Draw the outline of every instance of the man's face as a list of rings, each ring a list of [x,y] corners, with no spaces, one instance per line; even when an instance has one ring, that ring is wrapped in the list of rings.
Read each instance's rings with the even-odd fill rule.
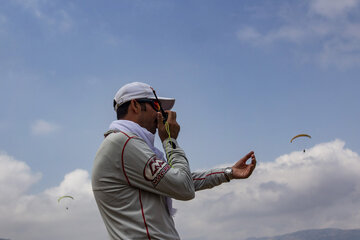
[[[156,133],[157,125],[157,112],[151,105],[151,103],[141,103],[145,106],[144,110],[143,107],[139,118],[139,125],[145,128],[150,132],[154,134]]]

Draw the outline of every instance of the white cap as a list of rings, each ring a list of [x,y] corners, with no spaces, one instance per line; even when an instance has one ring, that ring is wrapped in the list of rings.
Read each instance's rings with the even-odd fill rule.
[[[113,110],[117,111],[117,108],[123,104],[124,103],[134,99],[143,99],[141,98],[150,99],[156,99],[152,89],[150,85],[144,83],[138,82],[134,82],[125,85],[119,89],[115,95],[114,100],[116,103]],[[158,95],[159,102],[160,100],[161,105],[164,110],[170,110],[173,106],[175,102],[175,98],[169,98],[159,97]]]

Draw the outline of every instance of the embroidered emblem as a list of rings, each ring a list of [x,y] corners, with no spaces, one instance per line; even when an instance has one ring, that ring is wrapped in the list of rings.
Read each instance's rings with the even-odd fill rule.
[[[156,158],[156,156],[150,158],[146,164],[144,170],[144,178],[149,181],[151,181],[154,187],[158,184],[165,174],[170,168],[170,166],[164,161],[160,159]]]

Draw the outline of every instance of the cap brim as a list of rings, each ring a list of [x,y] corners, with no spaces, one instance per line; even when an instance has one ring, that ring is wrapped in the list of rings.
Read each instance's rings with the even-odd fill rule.
[[[161,105],[164,110],[171,110],[174,105],[175,101],[175,99],[174,98],[170,98],[158,97],[159,102],[160,100]]]

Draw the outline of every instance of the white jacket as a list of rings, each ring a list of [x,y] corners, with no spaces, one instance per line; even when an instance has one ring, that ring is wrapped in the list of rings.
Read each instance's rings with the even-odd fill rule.
[[[195,191],[213,187],[227,181],[224,174],[224,169],[216,169],[191,174],[187,158],[175,139],[171,139],[170,144],[166,139],[163,143],[163,147],[169,154],[171,166],[166,162],[157,158],[155,154],[141,138],[131,133],[115,132],[107,136],[99,148],[95,158],[92,174],[92,186],[95,199],[111,239],[180,239],[167,206],[166,197],[182,200],[189,200],[195,197]]]

